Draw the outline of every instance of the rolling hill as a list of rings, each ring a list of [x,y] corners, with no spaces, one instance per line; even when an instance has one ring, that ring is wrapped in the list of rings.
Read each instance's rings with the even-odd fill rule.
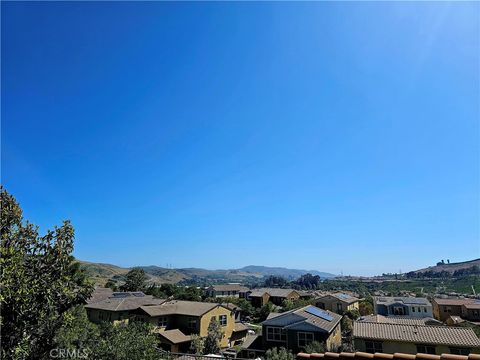
[[[331,278],[336,276],[333,274],[313,270],[311,271],[278,267],[271,267],[250,265],[239,269],[217,270],[211,270],[196,268],[188,268],[170,269],[151,265],[153,266],[138,266],[144,269],[149,278],[149,282],[160,283],[203,283],[208,284],[234,282],[245,283],[251,283],[256,282],[270,275],[282,276],[288,279],[295,279],[306,273],[310,273],[314,275],[318,275],[323,278]],[[80,261],[82,267],[86,272],[88,276],[94,280],[97,284],[104,285],[108,279],[113,279],[119,281],[123,281],[126,273],[131,269],[109,264]]]
[[[431,272],[438,273],[444,271],[448,272],[452,274],[458,270],[468,269],[476,266],[480,267],[480,259],[476,259],[462,262],[452,263],[438,263],[437,265],[413,271],[413,273],[418,274],[433,271]]]

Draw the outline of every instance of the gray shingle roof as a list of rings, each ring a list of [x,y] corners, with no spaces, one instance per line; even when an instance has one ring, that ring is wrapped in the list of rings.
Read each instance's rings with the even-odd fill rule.
[[[208,287],[218,292],[219,291],[234,291],[245,292],[249,290],[248,288],[239,284],[227,284],[223,285],[214,285],[210,287]]]
[[[273,297],[286,297],[292,293],[292,292],[296,292],[296,290],[292,289],[270,288],[261,288],[257,289],[253,289],[250,295],[252,297],[259,297],[266,293]]]
[[[321,317],[306,311],[307,307],[314,307],[310,305],[301,308],[285,312],[266,320],[262,323],[263,325],[280,326],[288,328],[300,328],[306,326],[312,328],[312,327],[322,331],[331,332],[342,318],[342,316],[327,310],[322,310],[317,308],[320,312],[324,312],[332,318],[332,320],[327,320]]]
[[[166,301],[165,299],[157,299],[150,295],[146,295],[141,297],[132,296],[122,297],[110,297],[101,301],[93,303],[87,304],[84,308],[90,309],[94,309],[110,311],[125,311],[134,310],[142,306],[147,305],[157,305],[162,303]]]
[[[401,303],[407,305],[430,305],[430,303],[426,298],[414,297],[388,297],[382,296],[380,297],[376,297],[375,300],[378,304],[389,305],[397,303]]]
[[[170,342],[174,344],[176,344],[191,341],[191,336],[188,336],[178,329],[172,329],[170,330],[160,331],[156,333]]]
[[[353,337],[357,338],[377,340],[387,340],[403,342],[418,343],[437,345],[464,346],[471,347],[480,347],[480,340],[471,329],[443,326],[428,326],[382,323],[364,322],[354,321]]]
[[[222,305],[215,303],[197,302],[189,301],[171,300],[155,306],[142,306],[141,309],[150,316],[155,317],[155,316],[172,315],[172,314],[194,316],[200,316],[213,309],[217,307]]]

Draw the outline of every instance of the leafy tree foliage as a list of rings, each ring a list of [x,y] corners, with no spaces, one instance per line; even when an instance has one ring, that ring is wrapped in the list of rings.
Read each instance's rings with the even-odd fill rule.
[[[126,275],[126,282],[120,287],[124,291],[142,291],[145,289],[148,278],[144,270],[138,267],[130,270]]]
[[[82,305],[69,311],[66,320],[55,338],[55,347],[58,349],[66,349],[71,353],[82,354],[86,354],[86,358],[90,359],[143,360],[158,359],[159,355],[156,349],[157,341],[150,325],[137,322],[131,322],[127,324],[120,324],[114,325],[108,322],[97,325],[90,322],[87,317],[85,310]]]
[[[294,360],[294,355],[289,351],[288,351],[283,347],[279,348],[279,349],[275,347],[276,348],[269,349],[266,353],[266,360]]]
[[[178,300],[197,301],[202,301],[202,297],[203,293],[202,290],[195,287],[189,287],[181,286],[174,284],[163,284],[160,286],[152,285],[145,290],[146,294],[152,295],[159,298],[166,298],[171,297]]]
[[[360,313],[359,310],[355,309],[352,309],[345,312],[344,315],[348,317],[352,320],[356,320],[360,317]]]
[[[313,305],[315,301],[314,300],[298,299],[296,300],[284,300],[282,303],[282,310],[283,312],[288,311],[302,307],[309,305]]]
[[[261,307],[262,308],[257,309],[256,314],[257,322],[261,322],[267,319],[268,315],[273,311],[273,304],[269,303],[266,304]]]
[[[359,313],[362,317],[363,316],[369,315],[374,313],[373,302],[366,300],[364,300],[359,302]]]
[[[349,336],[351,333],[353,329],[353,321],[350,317],[346,316],[343,316],[341,320],[341,328],[345,336]]]
[[[93,287],[88,281],[86,276],[72,256],[74,235],[74,230],[69,221],[64,221],[63,225],[47,231],[45,235],[41,236],[37,227],[23,219],[22,210],[14,198],[5,189],[1,188],[1,212],[0,275],[1,291],[0,299],[2,311],[1,316],[2,332],[1,353],[3,358],[26,359],[39,359],[48,357],[49,351],[53,348],[55,335],[62,323],[64,315],[70,308],[85,301],[92,293]]]
[[[108,288],[109,288],[113,290],[114,291],[118,291],[119,289],[117,281],[113,280],[114,279],[110,279],[106,282],[105,287]]]
[[[288,280],[280,276],[276,276],[272,275],[265,279],[264,286],[267,287],[283,287],[290,284],[289,283]]]
[[[204,352],[205,348],[205,339],[196,334],[195,333],[192,337],[190,349],[194,355],[202,355],[206,352]]]
[[[305,348],[304,352],[307,353],[311,354],[314,353],[321,353],[325,352],[325,347],[323,343],[317,341],[313,341],[305,346]]]
[[[218,354],[220,351],[220,342],[223,336],[223,331],[218,320],[212,318],[212,319],[207,330],[207,336],[205,340],[205,344],[204,351],[205,354]]]
[[[293,282],[294,288],[305,289],[319,289],[322,281],[320,277],[321,276],[315,275],[315,276],[309,273],[303,275],[295,281]]]

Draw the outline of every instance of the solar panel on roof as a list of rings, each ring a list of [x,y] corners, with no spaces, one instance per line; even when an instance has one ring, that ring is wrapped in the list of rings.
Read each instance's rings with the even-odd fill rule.
[[[328,321],[332,321],[333,319],[333,317],[331,315],[324,311],[314,306],[308,306],[305,310],[306,312],[321,318]]]
[[[132,292],[133,296],[138,297],[143,297],[146,295],[142,292],[133,292],[133,294]]]
[[[342,299],[349,299],[350,297],[349,295],[345,294],[341,293],[343,294],[339,294],[338,297]]]
[[[123,293],[119,292],[121,293],[113,293],[113,297],[118,298],[124,298],[130,296],[130,294],[128,293]]]

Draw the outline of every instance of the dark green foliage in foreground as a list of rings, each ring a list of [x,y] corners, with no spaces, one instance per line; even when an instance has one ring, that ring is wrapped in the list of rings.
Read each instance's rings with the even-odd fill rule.
[[[22,211],[14,197],[1,188],[1,211],[0,274],[1,292],[0,299],[2,311],[1,316],[2,330],[1,357],[7,359],[38,359],[47,358],[54,345],[53,340],[64,319],[64,314],[72,307],[83,302],[91,295],[93,288],[88,282],[86,276],[72,256],[74,235],[73,226],[66,220],[62,226],[47,231],[45,235],[40,235],[37,227],[23,219]]]
[[[294,360],[294,355],[289,351],[282,347],[280,348],[275,348],[269,349],[266,353],[266,360]]]
[[[224,334],[218,321],[213,318],[209,325],[206,339],[204,345],[204,354],[218,354],[220,351],[220,342]]]
[[[157,344],[157,340],[150,326],[146,324],[137,322],[131,322],[128,324],[121,324],[113,325],[109,323],[104,323],[100,325],[95,325],[88,320],[83,306],[71,310],[68,314],[68,319],[59,331],[55,340],[57,349],[68,349],[70,353],[86,354],[88,359],[142,360],[159,359],[159,354],[155,348]]]
[[[202,290],[195,287],[187,287],[181,286],[174,284],[163,284],[160,286],[152,285],[145,290],[146,294],[152,295],[158,298],[166,298],[171,297],[178,300],[197,301],[202,301],[202,297],[203,293]]]
[[[305,346],[304,352],[309,354],[316,353],[321,353],[325,352],[325,347],[323,343],[317,341],[313,341]]]

